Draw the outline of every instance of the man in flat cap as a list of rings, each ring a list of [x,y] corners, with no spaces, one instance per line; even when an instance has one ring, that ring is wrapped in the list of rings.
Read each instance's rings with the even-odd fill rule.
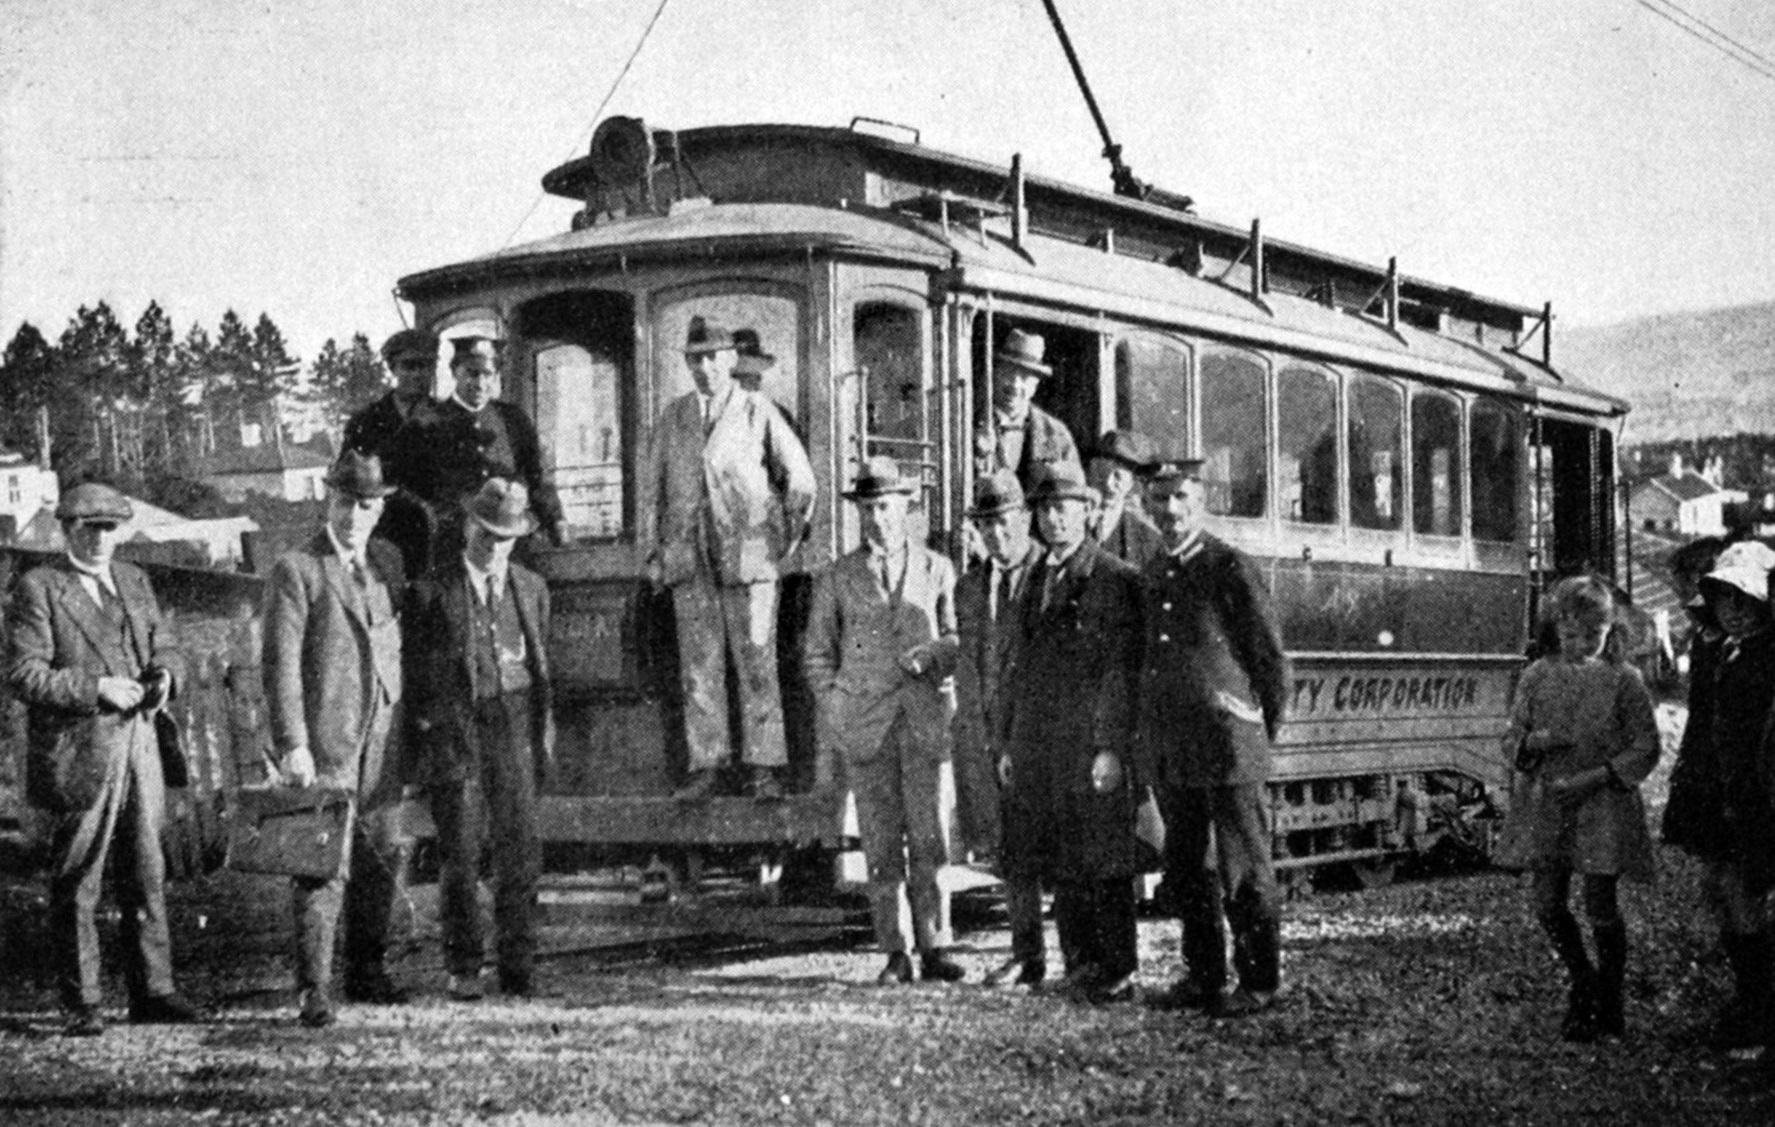
[[[409,605],[406,638],[416,773],[428,790],[441,853],[440,904],[450,994],[461,1001],[481,998],[484,949],[477,894],[481,857],[490,848],[493,864],[496,964],[502,993],[523,997],[534,993],[536,887],[542,870],[536,793],[552,771],[555,735],[547,646],[551,611],[543,578],[510,560],[514,542],[537,527],[524,484],[495,476],[464,502],[466,547],[416,584]]]
[[[300,788],[317,785],[353,795],[351,840],[340,870],[326,878],[295,877],[292,890],[300,1022],[318,1029],[335,1021],[331,988],[334,941],[341,908],[345,916],[345,997],[358,1002],[399,1005],[408,996],[388,976],[384,959],[388,927],[401,859],[395,805],[400,796],[399,741],[390,742],[402,693],[399,611],[406,589],[399,552],[385,540],[371,538],[393,487],[385,483],[379,457],[348,448],[329,471],[325,523],[312,539],[275,562],[265,595],[262,673],[275,754],[284,780]]]
[[[94,917],[108,858],[113,866],[114,894],[121,912],[131,1023],[191,1022],[201,1014],[174,990],[161,837],[165,819],[166,769],[182,773],[184,764],[164,764],[152,717],[172,695],[161,613],[146,574],[112,557],[133,512],[129,500],[111,486],[91,481],[66,491],[55,510],[66,544],[66,555],[25,574],[7,611],[7,681],[28,712],[27,789],[29,800],[53,818],[49,925],[57,945],[59,989],[70,1036],[102,1034],[99,939]]]
[[[1229,1017],[1251,1013],[1271,1005],[1280,983],[1280,898],[1273,868],[1265,791],[1273,740],[1282,719],[1287,681],[1286,662],[1264,579],[1249,559],[1205,530],[1206,500],[1198,460],[1161,463],[1154,472],[1153,492],[1161,503],[1159,523],[1166,550],[1143,570],[1145,646],[1139,693],[1142,773],[1154,780],[1166,826],[1165,881],[1178,894],[1185,975],[1159,1002],[1163,1006],[1201,1008]],[[1226,995],[1225,930],[1230,923],[1238,988]]]
[[[914,978],[909,946],[920,952],[923,979],[956,982],[964,973],[946,951],[952,941],[948,897],[937,877],[949,854],[941,777],[950,753],[949,726],[955,710],[953,675],[957,656],[954,567],[947,558],[911,541],[906,528],[907,507],[914,490],[892,458],[869,458],[845,498],[856,504],[864,543],[835,562],[817,579],[804,646],[804,663],[821,708],[821,739],[836,744],[855,801],[868,874],[870,904],[877,939],[890,958],[877,979],[883,985],[907,984]]]
[[[564,542],[562,504],[543,465],[540,441],[534,424],[519,407],[500,399],[503,342],[486,336],[465,336],[451,339],[453,352],[449,367],[456,386],[451,398],[429,409],[396,436],[383,456],[389,479],[426,502],[436,526],[432,541],[432,564],[455,555],[462,545],[462,501],[475,495],[486,481],[499,476],[525,484],[541,528],[556,545]]]
[[[1134,682],[1139,666],[1139,579],[1134,569],[1090,540],[1085,523],[1096,496],[1075,464],[1046,466],[1029,496],[1046,549],[1028,581],[1014,663],[1004,695],[1001,770],[1004,789],[1001,870],[1011,891],[1053,885],[1060,944],[1067,963],[1067,992],[1091,1001],[1121,1001],[1132,997],[1138,962],[1134,884],[1144,860],[1135,831],[1136,810],[1148,784],[1133,758]],[[1012,937],[1019,982],[1039,981],[1044,970],[1039,925],[1033,935]]]
[[[665,407],[653,431],[641,507],[651,522],[648,579],[673,593],[691,777],[676,797],[697,802],[717,793],[720,770],[734,758],[728,719],[727,672],[732,666],[740,707],[739,759],[749,767],[748,790],[757,798],[776,798],[783,793],[775,771],[787,763],[776,653],[778,578],[785,559],[804,540],[815,497],[815,479],[805,450],[780,409],[734,382],[737,347],[730,332],[700,316],[691,318],[683,353],[696,387]]]
[[[1162,550],[1162,539],[1154,522],[1146,515],[1141,479],[1154,457],[1152,442],[1143,434],[1127,430],[1107,431],[1093,448],[1087,468],[1087,479],[1101,497],[1089,520],[1090,535],[1108,551],[1139,569]]]
[[[1039,334],[1012,328],[994,356],[991,413],[975,434],[976,479],[1001,468],[1013,471],[1027,494],[1042,467],[1064,462],[1080,469],[1080,455],[1067,426],[1032,402],[1039,381],[1053,375],[1053,367],[1045,362],[1045,340]]]
[[[382,359],[396,381],[393,389],[352,415],[345,427],[342,444],[343,449],[378,455],[384,454],[397,434],[424,408],[430,404],[439,355],[439,340],[436,334],[420,329],[402,329],[390,336],[381,349]]]

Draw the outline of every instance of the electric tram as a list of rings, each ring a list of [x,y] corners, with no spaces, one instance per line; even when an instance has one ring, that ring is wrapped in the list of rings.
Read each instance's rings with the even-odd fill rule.
[[[1513,681],[1525,661],[1537,593],[1555,573],[1615,571],[1614,440],[1627,404],[1567,380],[1551,366],[1551,314],[1285,242],[1199,217],[1183,198],[1145,188],[1119,165],[1115,195],[924,147],[916,132],[858,119],[847,128],[739,124],[672,131],[616,117],[597,128],[589,154],[549,171],[543,188],[578,205],[567,232],[401,279],[418,324],[446,336],[490,332],[507,340],[504,396],[532,414],[565,506],[568,543],[529,551],[553,592],[560,772],[542,807],[545,838],[595,859],[661,865],[684,876],[735,859],[764,868],[854,846],[842,793],[827,785],[798,654],[811,575],[859,542],[855,517],[838,498],[864,456],[892,455],[919,484],[916,533],[956,553],[973,477],[974,430],[990,404],[992,352],[1014,327],[1042,334],[1055,370],[1036,397],[1086,448],[1108,428],[1135,428],[1154,438],[1163,457],[1202,457],[1214,531],[1258,560],[1277,605],[1294,678],[1270,787],[1275,854],[1284,868],[1349,863],[1368,873],[1446,838],[1483,839],[1483,812],[1507,771],[1497,749]],[[692,386],[679,349],[695,316],[757,331],[777,361],[762,385],[802,434],[820,482],[812,533],[785,569],[779,638],[794,794],[781,804],[726,797],[690,807],[670,800],[684,766],[670,602],[643,581],[652,517],[638,502],[649,431],[667,404]]]

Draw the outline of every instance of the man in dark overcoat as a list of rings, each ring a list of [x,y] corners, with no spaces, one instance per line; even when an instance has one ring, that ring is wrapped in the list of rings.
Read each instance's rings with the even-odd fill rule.
[[[547,653],[550,605],[543,578],[510,560],[514,540],[535,530],[527,492],[521,483],[494,477],[464,504],[467,547],[414,586],[407,617],[408,680],[418,774],[428,790],[442,858],[439,896],[451,995],[464,1002],[481,998],[484,945],[477,904],[480,858],[490,843],[494,873],[494,911],[498,975],[503,993],[522,997],[534,992],[536,886],[542,869],[536,793],[551,772],[555,735]]]
[[[402,695],[399,611],[406,593],[399,551],[386,541],[371,538],[392,487],[384,482],[380,459],[348,448],[329,472],[325,524],[309,542],[279,558],[272,571],[265,595],[262,673],[277,764],[287,783],[349,792],[353,797],[351,841],[339,871],[326,878],[297,877],[292,880],[300,1021],[314,1029],[334,1023],[331,987],[334,941],[341,909],[345,917],[345,996],[354,1001],[397,1005],[408,997],[389,977],[384,961],[387,933],[401,859],[396,804],[400,796],[399,741],[389,745]]]
[[[1108,551],[1139,569],[1162,550],[1162,537],[1146,512],[1141,478],[1154,458],[1152,443],[1145,435],[1129,430],[1113,430],[1105,433],[1094,447],[1086,468],[1088,481],[1101,495],[1088,523],[1092,537]]]
[[[153,718],[173,692],[160,610],[146,574],[112,556],[134,511],[127,497],[108,485],[91,481],[66,491],[55,510],[67,545],[66,556],[25,573],[7,610],[7,684],[27,709],[26,779],[28,800],[52,818],[49,929],[57,944],[58,986],[70,1036],[96,1036],[105,1028],[99,1009],[101,962],[95,915],[108,858],[121,915],[131,1023],[191,1022],[201,1015],[174,990],[161,837],[165,821],[166,767],[182,773],[183,763],[164,765]]]
[[[1140,845],[1134,834],[1137,797],[1146,787],[1133,762],[1134,679],[1140,662],[1138,573],[1088,539],[1085,521],[1095,497],[1077,465],[1048,466],[1029,497],[1047,550],[1028,581],[1016,654],[1005,692],[1001,866],[1007,882],[1051,881],[1069,991],[1097,1001],[1130,998],[1137,964],[1134,879],[1141,868]]]
[[[438,365],[439,340],[436,334],[420,329],[402,329],[391,335],[382,347],[381,354],[384,362],[396,380],[395,387],[351,416],[343,431],[342,448],[381,456],[405,427],[430,406]]]
[[[1263,578],[1246,556],[1205,531],[1206,504],[1198,460],[1159,465],[1153,483],[1166,550],[1143,571],[1145,642],[1139,693],[1142,774],[1155,781],[1167,830],[1165,882],[1178,893],[1186,977],[1160,1000],[1163,1005],[1205,1008],[1228,1017],[1250,1013],[1270,1005],[1279,986],[1280,899],[1272,862],[1266,796],[1272,741],[1283,716],[1287,666]],[[1225,925],[1231,924],[1238,989],[1226,996]]]

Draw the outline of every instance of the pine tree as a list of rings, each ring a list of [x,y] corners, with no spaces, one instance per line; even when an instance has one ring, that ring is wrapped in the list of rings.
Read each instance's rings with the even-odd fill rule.
[[[54,348],[34,325],[23,321],[0,357],[0,445],[34,459],[41,456],[37,430],[39,408],[48,404],[55,375],[56,359]]]
[[[329,429],[338,433],[351,414],[388,390],[389,385],[380,360],[362,332],[354,334],[349,349],[341,350],[331,337],[326,341],[311,368],[307,399],[320,407]]]

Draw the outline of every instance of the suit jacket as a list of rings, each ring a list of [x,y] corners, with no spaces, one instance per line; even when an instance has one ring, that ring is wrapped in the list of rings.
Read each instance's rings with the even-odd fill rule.
[[[1082,464],[1076,444],[1066,424],[1031,403],[1025,421],[1024,439],[1018,464],[1014,467],[1002,467],[997,464],[996,443],[989,428],[982,427],[976,431],[976,474],[982,476],[1001,468],[1012,468],[1026,492],[1032,487],[1039,470],[1046,465],[1065,462],[1079,468]]]
[[[127,751],[131,725],[147,723],[149,715],[139,710],[125,715],[103,707],[96,692],[101,676],[136,678],[149,663],[172,664],[162,640],[163,619],[147,576],[135,566],[116,561],[110,566],[127,626],[123,639],[108,629],[97,605],[84,589],[71,562],[65,556],[27,572],[19,582],[7,612],[7,683],[27,708],[27,794],[33,805],[62,815],[84,810],[99,798],[112,758]]]
[[[392,798],[401,778],[399,737],[389,749],[387,735],[394,731],[394,709],[403,696],[398,611],[406,591],[398,550],[383,540],[371,540],[366,555],[369,570],[377,582],[360,589],[324,529],[301,548],[285,554],[274,565],[265,594],[261,668],[275,751],[281,756],[300,746],[310,749],[320,785],[359,792],[365,799]],[[372,718],[380,716],[379,731],[371,731]]]
[[[1157,527],[1142,510],[1139,495],[1131,495],[1124,503],[1115,526],[1108,536],[1099,541],[1100,546],[1138,569],[1143,569],[1150,560],[1164,551],[1163,538]]]
[[[411,407],[403,406],[403,397],[391,390],[352,415],[345,425],[341,446],[345,450],[355,449],[367,454],[383,455],[390,449],[395,438],[408,424],[423,425],[436,405],[428,396],[421,396]]]
[[[1270,746],[1283,716],[1288,668],[1264,581],[1248,558],[1205,532],[1200,550],[1181,564],[1170,553],[1153,558],[1144,570],[1146,639],[1140,692],[1142,769],[1170,785],[1195,787],[1259,783],[1269,776]]]
[[[393,437],[383,455],[387,477],[435,507],[448,508],[446,519],[455,519],[454,507],[465,497],[474,493],[493,475],[521,480],[529,491],[532,508],[544,531],[555,532],[563,521],[563,509],[552,479],[545,473],[537,430],[521,408],[500,400],[491,401],[481,412],[472,412],[453,399],[417,411],[406,426]]]
[[[761,395],[733,386],[705,438],[700,397],[694,390],[668,405],[653,428],[642,506],[651,527],[644,530],[667,587],[679,584],[694,575],[701,561],[713,561],[719,584],[733,585],[777,580],[781,559],[802,540],[815,501],[816,485],[809,458],[782,411]]]
[[[834,741],[848,761],[865,761],[877,756],[895,718],[904,711],[918,747],[937,758],[949,757],[949,725],[955,710],[953,677],[958,647],[955,607],[955,572],[948,558],[909,542],[904,580],[898,593],[885,589],[866,546],[844,555],[817,578],[804,643],[804,668],[820,703],[824,739]],[[914,646],[925,646],[925,672],[917,677],[900,668],[899,657]]]
[[[414,585],[406,614],[405,649],[408,657],[408,708],[416,755],[415,771],[422,781],[437,784],[460,782],[480,759],[472,716],[478,695],[469,637],[472,592],[463,559],[459,554]],[[541,577],[515,563],[508,563],[508,583],[523,630],[530,674],[531,735],[536,756],[538,788],[552,771],[555,737],[548,651],[550,612],[548,591]]]
[[[1023,560],[1017,587],[1008,594],[1002,616],[995,623],[990,615],[991,571],[996,565],[990,561],[978,565],[958,581],[956,602],[960,650],[956,673],[958,711],[954,726],[957,748],[997,753],[1002,733],[1002,714],[1007,672],[1013,659],[1017,632],[1021,622],[1021,601],[1045,549],[1032,540]]]
[[[1087,540],[1060,566],[1044,609],[1043,594],[1052,566],[1044,559],[1028,579],[1014,659],[1003,696],[1004,746],[1012,764],[1003,802],[1003,855],[1009,871],[1068,879],[1101,878],[1138,872],[1144,861],[1133,833],[1136,796],[1145,785],[1133,756],[1134,682],[1139,666],[1139,580],[1133,568]],[[1125,782],[1113,792],[1097,793],[1091,783],[1092,762],[1098,752],[1114,752],[1122,761]]]

